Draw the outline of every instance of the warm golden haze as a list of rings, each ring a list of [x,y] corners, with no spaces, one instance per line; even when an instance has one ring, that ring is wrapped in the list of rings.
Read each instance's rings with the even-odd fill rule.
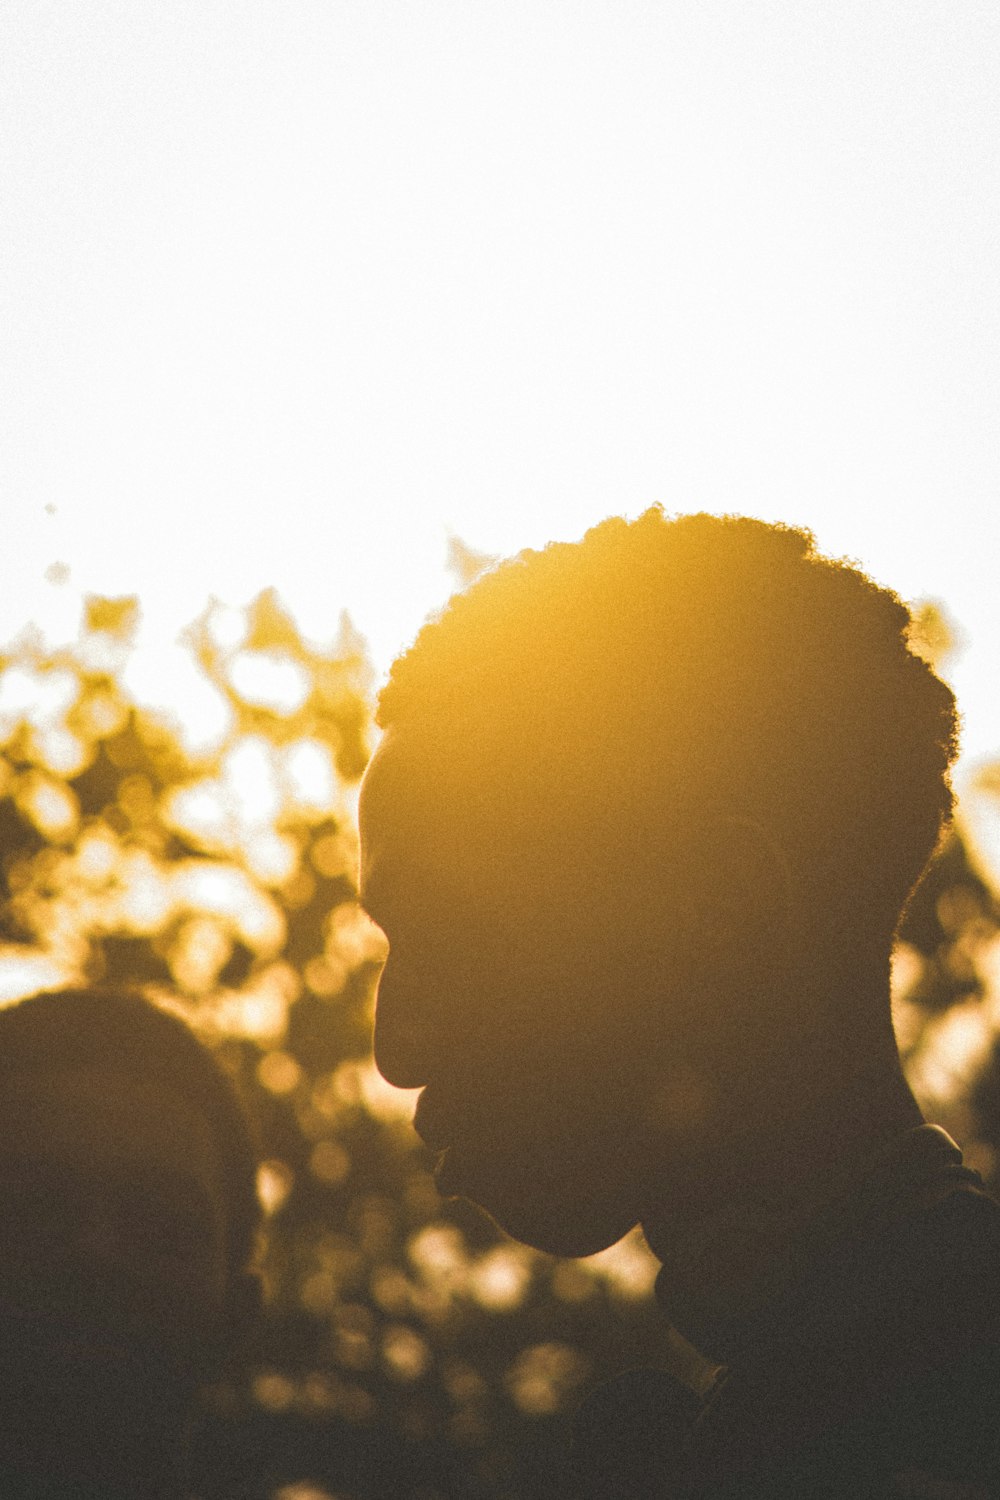
[[[877,1134],[919,1116],[900,1073],[890,1020],[889,955],[900,914],[949,817],[957,721],[951,692],[907,643],[912,617],[900,600],[849,565],[821,557],[807,532],[741,517],[667,516],[655,506],[633,522],[612,517],[575,544],[553,544],[490,569],[431,622],[394,666],[377,708],[385,735],[366,774],[361,800],[361,899],[390,941],[376,1005],[375,1059],[390,1083],[423,1089],[414,1121],[426,1142],[443,1153],[439,1184],[484,1205],[513,1236],[555,1253],[584,1255],[614,1242],[634,1223],[656,1224],[662,1194],[691,1203],[766,1174],[765,1152],[750,1136],[821,1130],[838,1105]],[[834,1148],[848,1159],[862,1144],[842,1137]]]
[[[385,729],[402,728],[454,777],[463,811],[505,830],[520,828],[529,865],[533,834],[592,842],[599,827],[606,858],[626,869],[647,847],[629,842],[629,822],[645,815],[673,825],[709,814],[755,816],[778,822],[797,881],[821,881],[820,857],[857,898],[858,914],[880,907],[881,920],[895,919],[952,806],[946,771],[957,752],[957,720],[951,693],[906,644],[911,616],[900,600],[851,566],[818,555],[808,532],[747,519],[687,516],[669,520],[657,506],[632,523],[614,518],[593,529],[581,544],[554,544],[492,570],[423,629],[414,647],[397,660],[379,697],[378,721]],[[567,765],[567,743],[580,747]]]
[[[538,1447],[589,1381],[626,1360],[654,1358],[661,1326],[647,1299],[657,1264],[634,1235],[590,1261],[552,1260],[504,1238],[459,1203],[442,1206],[430,1175],[431,1160],[411,1128],[415,1096],[386,1084],[370,1062],[372,989],[386,941],[355,901],[357,780],[375,733],[368,662],[349,633],[323,649],[302,638],[293,610],[269,594],[247,611],[208,604],[176,647],[151,655],[132,601],[92,599],[78,637],[56,648],[38,631],[21,632],[0,658],[5,902],[1,975],[6,997],[88,975],[138,983],[182,1006],[242,1087],[265,1150],[257,1190],[268,1215],[267,1279],[272,1298],[262,1345],[230,1374],[210,1429],[212,1454],[232,1466],[235,1445],[265,1432],[283,1481],[324,1478],[332,1494],[349,1483],[341,1458],[392,1484],[392,1466],[441,1460],[434,1481],[448,1493],[448,1473],[482,1469],[488,1498],[514,1466],[530,1496]],[[960,840],[953,840],[911,909],[894,962],[896,1018],[909,1072],[925,1108],[974,1149],[976,1162],[990,1172],[998,1139],[992,1055],[1000,1025],[1000,912]],[[497,976],[528,966],[524,1011],[565,982],[556,945],[567,934],[615,933],[622,904],[583,905],[544,920],[545,881],[502,839],[470,873],[453,864],[473,826],[467,818],[413,806],[422,821],[419,880],[447,861],[457,897],[478,877],[470,923],[488,897],[520,900],[525,919],[522,941],[490,947]],[[652,1102],[664,1121],[688,1129],[707,1104],[700,1078],[679,1065]],[[464,762],[446,721],[418,759],[448,795]],[[645,957],[619,927],[620,969],[611,977],[606,1020],[621,1015]],[[623,845],[576,839],[580,882]],[[148,701],[167,675],[183,685],[170,716]],[[228,1494],[246,1500],[260,1474],[233,1473]],[[316,1455],[321,1433],[336,1447]],[[618,784],[604,777],[602,799]]]
[[[389,940],[376,998],[374,1058],[389,1082],[420,1090],[413,1125],[438,1156],[438,1188],[477,1204],[514,1238],[550,1254],[579,1258],[610,1247],[637,1224],[660,1266],[654,1296],[681,1347],[665,1338],[654,1369],[627,1372],[592,1393],[575,1418],[568,1491],[578,1500],[621,1497],[898,1494],[898,1474],[992,1494],[1000,1467],[995,1418],[1000,1389],[1000,1207],[948,1133],[926,1119],[904,1069],[892,1020],[892,957],[896,937],[919,932],[938,867],[914,890],[949,829],[957,724],[954,696],[931,666],[942,635],[854,565],[822,557],[806,532],[739,516],[666,515],[656,506],[632,522],[612,517],[575,542],[525,552],[485,573],[423,629],[379,696],[383,737],[366,772],[359,804],[360,898]]]

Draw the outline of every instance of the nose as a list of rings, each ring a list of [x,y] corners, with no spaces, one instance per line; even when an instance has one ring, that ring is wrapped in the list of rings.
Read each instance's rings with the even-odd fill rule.
[[[374,1058],[379,1071],[388,1082],[399,1088],[417,1088],[428,1082],[428,1061],[434,1050],[427,1005],[419,996],[401,982],[390,953],[380,977],[377,990],[374,1031]]]

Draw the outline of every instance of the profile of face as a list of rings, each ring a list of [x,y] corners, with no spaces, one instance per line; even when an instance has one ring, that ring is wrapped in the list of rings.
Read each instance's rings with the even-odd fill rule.
[[[359,811],[361,839],[361,901],[388,938],[389,950],[377,993],[374,1058],[382,1074],[398,1087],[421,1088],[415,1115],[416,1131],[440,1156],[436,1177],[443,1194],[466,1196],[486,1209],[512,1236],[554,1254],[587,1255],[614,1243],[642,1217],[642,1187],[637,1166],[644,1120],[637,1074],[643,1043],[621,1018],[622,961],[585,913],[565,911],[561,890],[527,889],[511,871],[506,851],[482,846],[470,833],[457,807],[446,802],[412,813],[411,759],[405,732],[394,729],[385,737],[366,774]]]
[[[58,1067],[8,1075],[0,1093],[0,1404],[6,1443],[30,1445],[33,1433],[49,1446],[92,1447],[113,1438],[141,1441],[144,1427],[169,1425],[181,1417],[195,1389],[204,1350],[221,1325],[227,1298],[226,1201],[211,1126],[196,1105],[156,1080],[95,1067]]]

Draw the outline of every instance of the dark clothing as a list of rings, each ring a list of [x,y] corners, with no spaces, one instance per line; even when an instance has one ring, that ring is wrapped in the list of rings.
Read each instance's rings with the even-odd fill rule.
[[[635,1371],[594,1394],[578,1416],[569,1490],[576,1500],[794,1500],[1000,1500],[1000,1208],[942,1131],[924,1126],[913,1132],[890,1166],[875,1174],[846,1202],[835,1203],[800,1236],[800,1276],[729,1327],[727,1365],[704,1400],[661,1371]]]

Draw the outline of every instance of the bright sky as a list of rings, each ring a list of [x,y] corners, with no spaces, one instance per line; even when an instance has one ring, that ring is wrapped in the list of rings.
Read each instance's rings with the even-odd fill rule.
[[[331,636],[346,605],[383,665],[449,591],[445,542],[452,531],[479,551],[504,552],[578,534],[603,515],[645,508],[733,510],[812,524],[825,550],[852,555],[905,595],[942,598],[969,642],[955,669],[970,755],[1000,752],[1000,512],[1000,6],[989,0],[349,0],[6,0],[0,11],[0,483],[6,544],[0,632],[59,604],[45,568],[60,560],[78,588],[141,592],[151,633],[169,631],[199,611],[210,591],[234,603],[274,582],[316,637]]]

